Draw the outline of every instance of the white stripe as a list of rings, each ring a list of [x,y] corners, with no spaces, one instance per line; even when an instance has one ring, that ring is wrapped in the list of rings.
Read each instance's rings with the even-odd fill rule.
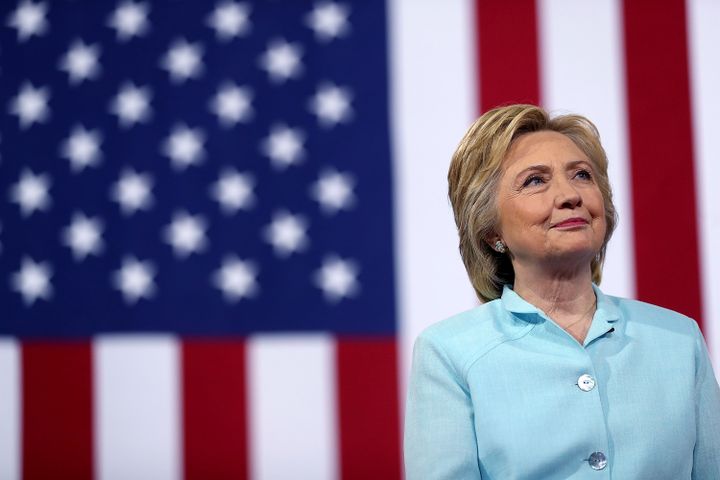
[[[21,476],[21,458],[20,446],[21,442],[20,423],[21,414],[20,354],[20,349],[16,341],[11,339],[0,339],[0,479],[7,480],[19,480]]]
[[[452,212],[447,195],[447,173],[452,153],[476,115],[473,1],[461,0],[440,2],[432,0],[391,0],[389,4],[391,63],[391,83],[395,212],[396,222],[395,243],[401,360],[400,391],[403,399],[413,343],[418,334],[427,326],[451,315],[472,307],[476,304],[475,296],[458,253],[458,240]]]
[[[335,377],[335,352],[333,339],[326,335],[264,335],[250,339],[248,343],[248,368],[251,477],[255,480],[276,480],[304,478],[318,480],[328,480],[338,478],[337,460],[339,439],[336,426]]]
[[[539,0],[539,32],[542,80],[542,96],[545,107],[554,113],[579,113],[591,119],[598,126],[609,161],[609,175],[613,190],[614,200],[620,219],[618,226],[608,247],[602,285],[604,292],[625,297],[635,297],[635,291],[630,170],[626,124],[626,106],[624,88],[624,63],[621,6],[618,0],[606,0],[590,2],[579,2],[575,0]]]
[[[720,56],[717,49],[720,44],[720,3],[715,0],[689,0],[688,4],[688,25],[693,119],[698,218],[700,238],[700,252],[703,293],[704,330],[714,361],[716,373],[720,379],[720,190],[717,183],[720,173],[720,122],[718,115],[720,108]]]
[[[134,336],[105,336],[95,340],[93,353],[94,358],[95,425],[97,476],[102,480],[144,479],[161,480],[179,479],[182,475],[181,450],[179,355],[177,340],[169,336]]]

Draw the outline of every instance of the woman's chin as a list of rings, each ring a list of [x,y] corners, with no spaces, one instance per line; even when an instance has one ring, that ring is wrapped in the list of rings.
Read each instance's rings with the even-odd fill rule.
[[[569,266],[574,266],[578,264],[590,263],[597,253],[597,250],[591,246],[585,245],[568,245],[553,251],[545,258],[547,260],[558,265],[566,264]]]

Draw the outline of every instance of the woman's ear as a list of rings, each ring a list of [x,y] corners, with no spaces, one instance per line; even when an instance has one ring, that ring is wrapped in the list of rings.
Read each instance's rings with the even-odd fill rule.
[[[492,232],[492,233],[487,235],[484,239],[485,243],[486,243],[493,249],[494,249],[496,242],[502,240],[500,234],[496,232]]]

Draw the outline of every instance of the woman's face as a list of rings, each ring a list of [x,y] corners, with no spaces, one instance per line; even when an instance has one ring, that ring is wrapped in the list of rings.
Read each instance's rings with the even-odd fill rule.
[[[504,162],[504,172],[500,183],[498,200],[500,224],[498,233],[511,252],[516,271],[518,266],[552,266],[589,264],[601,247],[605,236],[606,226],[603,197],[595,180],[594,167],[590,160],[568,137],[556,132],[544,131],[523,135],[513,144]]]

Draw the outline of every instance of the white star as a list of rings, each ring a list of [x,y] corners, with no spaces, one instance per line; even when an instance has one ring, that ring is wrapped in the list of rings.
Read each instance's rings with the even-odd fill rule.
[[[314,32],[317,39],[321,41],[329,41],[337,37],[345,35],[349,31],[349,26],[347,20],[349,13],[349,8],[344,5],[331,2],[322,2],[315,5],[313,10],[306,18],[306,23]]]
[[[205,136],[201,129],[191,129],[184,125],[177,125],[162,145],[162,152],[171,159],[172,165],[178,170],[183,170],[189,166],[200,163],[204,158],[203,144]]]
[[[23,169],[19,181],[10,189],[10,199],[19,205],[22,216],[26,217],[37,210],[47,210],[51,204],[51,200],[48,194],[49,186],[51,182],[48,174],[42,174],[36,175],[27,169]]]
[[[37,263],[28,257],[24,257],[21,262],[20,270],[12,275],[11,281],[13,288],[21,294],[26,305],[32,305],[37,299],[41,298],[47,300],[52,296],[52,286],[48,280],[52,275],[51,266],[46,262],[39,262]]]
[[[300,61],[300,57],[302,53],[302,49],[295,44],[288,43],[284,40],[280,39],[270,43],[267,49],[260,59],[260,66],[267,71],[272,81],[279,83],[298,76],[302,70],[302,65]]]
[[[222,209],[226,214],[232,214],[241,209],[250,209],[256,200],[253,194],[254,179],[248,174],[241,174],[232,169],[227,169],[222,171],[217,182],[212,185],[210,189],[210,194],[215,200],[219,202]]]
[[[9,111],[13,114],[18,116],[21,129],[26,128],[37,122],[43,122],[47,120],[49,113],[48,103],[50,95],[48,87],[41,87],[36,89],[32,84],[25,82],[21,87],[16,97],[12,100]]]
[[[177,83],[181,83],[189,79],[198,77],[203,72],[203,65],[202,61],[203,49],[199,44],[192,44],[183,39],[173,41],[173,43],[170,48],[161,61],[161,67],[169,72],[171,80]]]
[[[101,156],[101,152],[99,146],[102,140],[101,134],[96,130],[87,130],[81,126],[76,126],[70,135],[64,142],[61,147],[61,155],[70,160],[71,168],[73,172],[80,171],[89,166],[94,166],[99,163]]]
[[[345,297],[353,296],[357,294],[359,290],[359,285],[357,281],[358,268],[353,261],[341,259],[335,255],[331,255],[324,259],[322,267],[315,272],[314,279],[315,283],[323,292],[328,301],[335,303]]]
[[[187,257],[192,253],[199,252],[205,249],[207,245],[207,240],[204,233],[207,229],[207,222],[199,215],[194,216],[184,212],[178,212],[174,214],[172,222],[164,228],[164,238],[172,247],[176,256],[183,258]]]
[[[138,209],[147,210],[151,207],[153,202],[152,191],[153,180],[149,174],[140,174],[126,168],[121,175],[121,177],[113,187],[111,191],[111,198],[119,203],[122,212],[127,215],[134,214]]]
[[[307,247],[308,241],[306,234],[307,226],[307,221],[301,216],[297,215],[293,215],[285,211],[281,211],[274,214],[271,224],[266,227],[263,233],[265,238],[273,247],[276,254],[282,257],[287,257],[292,253],[298,251],[303,250]]]
[[[234,302],[246,297],[256,296],[258,289],[256,281],[257,268],[253,262],[241,260],[234,256],[228,256],[223,261],[220,269],[215,271],[212,278],[212,283],[223,292],[225,298],[229,301]]]
[[[47,13],[47,6],[45,2],[34,3],[30,0],[23,0],[9,17],[7,25],[17,29],[18,41],[25,41],[30,37],[34,35],[38,36],[43,34],[47,31],[48,25],[45,17]]]
[[[350,103],[352,96],[347,88],[338,87],[332,84],[321,85],[309,103],[309,110],[316,115],[320,124],[325,127],[332,127],[341,122],[348,122],[352,117],[352,110]]]
[[[117,115],[121,127],[129,127],[138,122],[146,122],[151,116],[150,101],[152,94],[149,87],[137,87],[132,83],[125,83],[120,90],[112,102],[110,107],[110,111]]]
[[[135,2],[131,0],[126,0],[118,6],[108,20],[108,25],[116,30],[117,34],[117,38],[121,41],[126,41],[135,36],[140,36],[146,34],[149,29],[148,16],[149,8],[146,3]]]
[[[81,213],[75,213],[70,224],[64,230],[62,234],[62,239],[64,244],[71,248],[75,260],[83,260],[90,254],[99,255],[103,249],[103,242],[101,236],[103,225],[100,219],[88,217]]]
[[[243,35],[248,33],[250,29],[249,16],[250,7],[246,4],[226,0],[217,4],[214,10],[207,18],[207,25],[214,29],[218,38],[223,41],[227,41],[237,36]]]
[[[269,157],[273,166],[279,169],[285,169],[287,166],[298,163],[304,156],[303,147],[303,143],[305,136],[303,132],[299,129],[290,128],[285,125],[280,124],[272,127],[271,131],[268,137],[263,140],[261,144],[261,149],[264,154]]]
[[[326,213],[333,214],[342,209],[350,209],[355,203],[355,197],[353,191],[355,180],[350,174],[344,173],[340,173],[332,169],[328,169],[321,173],[320,177],[311,188],[311,196],[320,203],[321,209]]]
[[[68,73],[70,84],[77,84],[88,79],[96,79],[100,72],[100,67],[98,61],[100,50],[99,45],[87,45],[81,40],[76,40],[59,62],[59,68]]]
[[[234,125],[238,122],[246,122],[252,118],[253,110],[251,105],[252,93],[248,87],[239,87],[231,83],[227,83],[220,88],[210,102],[209,107],[211,111],[217,115],[221,124],[226,127],[230,127]]]
[[[156,290],[156,286],[153,282],[153,277],[156,272],[154,265],[149,261],[139,261],[133,257],[127,257],[123,260],[121,268],[113,273],[112,282],[115,287],[120,290],[127,304],[135,304],[140,298],[149,298],[153,296]]]

